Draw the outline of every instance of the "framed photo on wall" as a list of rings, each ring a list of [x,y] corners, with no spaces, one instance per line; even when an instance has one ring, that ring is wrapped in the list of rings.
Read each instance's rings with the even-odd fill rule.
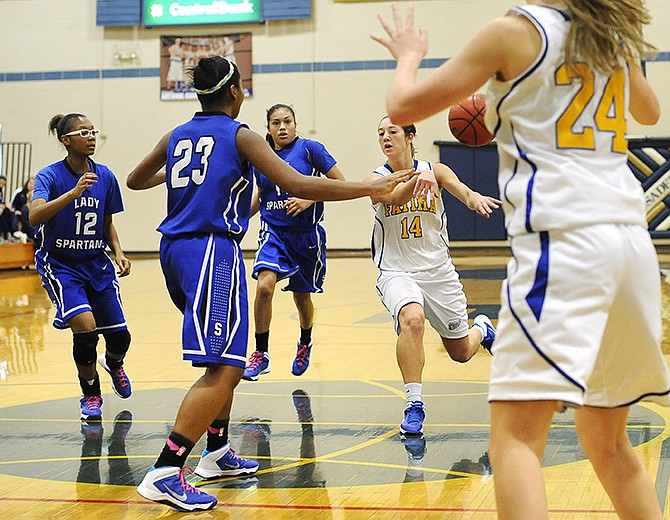
[[[178,100],[189,100],[197,98],[188,73],[189,69],[196,66],[201,58],[217,55],[224,56],[238,66],[241,75],[242,85],[246,97],[252,97],[252,68],[251,33],[210,36],[161,36],[160,59],[160,99],[165,101]]]

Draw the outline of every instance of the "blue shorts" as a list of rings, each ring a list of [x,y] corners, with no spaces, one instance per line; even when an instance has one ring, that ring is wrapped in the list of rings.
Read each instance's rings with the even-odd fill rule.
[[[281,290],[299,293],[322,293],[326,270],[326,237],[325,230],[319,225],[314,228],[295,230],[290,230],[272,227],[263,222],[259,234],[259,243],[254,262],[252,277],[257,280],[260,270],[266,269],[276,272],[278,281],[289,278],[289,283]]]
[[[41,276],[43,286],[56,309],[56,315],[52,325],[59,329],[69,328],[69,321],[75,316],[84,312],[92,312],[96,323],[96,330],[102,334],[127,329],[120,293],[120,286],[115,272],[116,268],[111,258],[103,252],[92,258],[79,261],[54,257],[50,253],[40,249],[35,256],[37,270]]]
[[[247,291],[242,251],[238,243],[228,237],[210,234],[175,238],[162,237],[160,248],[160,260],[168,291],[173,302],[184,315],[182,333],[183,358],[192,362],[195,367],[213,363],[244,367],[246,362],[248,331],[248,310]]]

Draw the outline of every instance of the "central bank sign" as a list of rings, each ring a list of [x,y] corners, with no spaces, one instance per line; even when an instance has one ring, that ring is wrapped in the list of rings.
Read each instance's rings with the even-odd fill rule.
[[[260,22],[260,0],[145,0],[143,4],[143,24],[148,27],[155,26],[177,26],[201,24],[216,24]]]

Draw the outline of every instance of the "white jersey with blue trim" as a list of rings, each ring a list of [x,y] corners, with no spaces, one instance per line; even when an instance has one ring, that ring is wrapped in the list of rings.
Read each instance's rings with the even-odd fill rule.
[[[372,238],[372,256],[376,266],[381,270],[388,271],[416,272],[434,268],[442,265],[449,259],[449,254],[446,212],[441,197],[431,198],[430,207],[423,198],[414,197],[404,205],[396,206],[379,202],[374,204],[375,216]],[[426,170],[433,170],[432,163],[415,159],[414,166],[417,171]],[[374,170],[375,174],[386,176],[394,172],[387,163]]]
[[[633,224],[646,226],[642,189],[627,165],[626,114],[629,103],[629,72],[625,64],[616,72],[608,76],[592,70],[584,63],[576,63],[576,71],[583,79],[578,78],[565,64],[564,47],[570,24],[568,12],[545,6],[531,5],[513,9],[514,14],[525,17],[536,26],[542,40],[542,48],[537,59],[529,69],[516,78],[506,81],[492,79],[488,87],[486,122],[488,128],[496,134],[500,164],[498,181],[505,214],[507,231],[510,236],[601,223]]]

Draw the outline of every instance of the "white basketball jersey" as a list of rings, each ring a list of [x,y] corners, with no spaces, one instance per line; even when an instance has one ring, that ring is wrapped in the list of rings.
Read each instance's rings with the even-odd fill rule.
[[[626,66],[610,76],[592,71],[584,62],[576,65],[584,81],[574,76],[564,63],[564,46],[570,23],[568,12],[544,6],[532,5],[514,8],[514,12],[527,18],[534,24],[542,38],[542,49],[535,63],[521,75],[508,81],[491,80],[488,88],[486,120],[487,127],[496,134],[500,164],[498,181],[505,214],[507,232],[511,236],[525,233],[569,228],[597,223],[614,223],[646,225],[642,189],[627,165],[626,116],[629,103],[629,72]]]
[[[376,211],[372,239],[372,251],[373,261],[380,270],[391,271],[417,272],[443,265],[449,258],[447,226],[447,217],[442,200],[439,196],[431,199],[430,208],[424,199],[415,197],[402,206],[380,203],[372,204]],[[414,166],[417,171],[433,169],[430,162],[415,160]],[[374,173],[384,176],[393,173],[387,163],[375,169]]]

